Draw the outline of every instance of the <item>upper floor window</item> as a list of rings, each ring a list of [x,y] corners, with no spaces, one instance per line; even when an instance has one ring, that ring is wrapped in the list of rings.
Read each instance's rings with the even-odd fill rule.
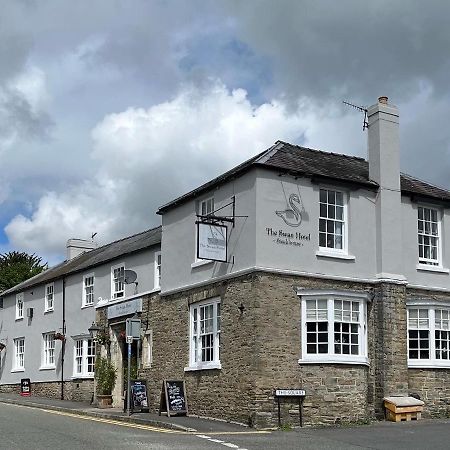
[[[367,313],[366,309],[367,297],[366,293],[327,292],[321,293],[317,291],[311,293],[305,292],[298,293],[302,296],[301,307],[301,320],[302,356],[299,362],[362,363],[367,363],[367,332],[366,321]]]
[[[207,216],[212,214],[214,211],[214,198],[212,197],[201,201],[199,205],[199,215],[203,216]]]
[[[154,283],[154,288],[156,289],[161,287],[161,252],[157,252],[156,254],[155,252],[155,264]]]
[[[438,266],[442,264],[441,258],[440,219],[438,210],[431,208],[420,206],[418,208],[418,240],[419,260],[419,264]]]
[[[20,293],[16,295],[16,317],[15,315],[16,320],[19,319],[23,319],[24,315],[24,294],[22,293]]]
[[[14,339],[14,345],[13,370],[24,370],[24,366],[25,344],[25,340],[23,337],[21,338]]]
[[[42,344],[43,348],[42,349],[42,363],[41,361],[42,368],[55,368],[55,335],[53,331],[49,333],[44,333],[42,336],[43,339]]]
[[[82,307],[91,306],[94,304],[94,274],[88,274],[83,277],[83,288]]]
[[[51,283],[46,285],[45,290],[45,303],[44,312],[51,311],[53,311],[54,307],[54,283]]]
[[[408,315],[408,365],[413,367],[422,366],[441,366],[450,367],[450,307],[432,306],[410,306],[407,311]]]
[[[220,368],[220,338],[221,318],[220,297],[202,302],[190,305],[190,349],[189,368],[186,370],[207,369],[215,369]]]
[[[94,375],[95,365],[95,343],[93,339],[87,338],[81,338],[74,341],[74,376],[83,377],[91,377]]]
[[[125,292],[124,275],[125,268],[124,264],[120,264],[122,265],[113,266],[111,270],[112,280],[112,286],[111,290],[113,294],[111,295],[112,299],[120,298],[125,296]]]
[[[332,251],[345,252],[347,247],[346,236],[346,205],[345,196],[343,192],[327,189],[320,189],[319,208],[319,247],[327,251]]]

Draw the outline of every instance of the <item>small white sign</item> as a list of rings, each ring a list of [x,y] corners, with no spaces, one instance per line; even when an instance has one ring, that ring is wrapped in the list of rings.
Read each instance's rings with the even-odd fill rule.
[[[212,260],[226,262],[227,260],[227,226],[208,223],[198,222],[197,233],[197,256],[199,259]]]
[[[128,344],[132,344],[133,342],[133,336],[126,336],[126,343]]]
[[[275,394],[275,396],[282,397],[282,396],[289,397],[302,397],[306,396],[305,390],[297,389],[276,389]]]

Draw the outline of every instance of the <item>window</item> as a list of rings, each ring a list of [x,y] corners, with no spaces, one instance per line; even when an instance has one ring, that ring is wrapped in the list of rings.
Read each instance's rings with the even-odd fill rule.
[[[42,335],[43,339],[42,361],[41,364],[42,368],[55,368],[55,335],[53,331],[49,333],[45,333]]]
[[[153,334],[152,330],[147,330],[145,333],[143,343],[143,363],[144,367],[149,368],[152,366],[153,358]]]
[[[185,370],[214,369],[221,368],[219,355],[220,349],[220,320],[221,316],[220,305],[220,299],[212,299],[207,301],[191,305],[190,310],[190,362],[189,367]]]
[[[25,339],[23,338],[16,338],[18,339],[14,339],[14,351],[13,370],[17,371],[21,371],[24,370],[24,365],[25,343]]]
[[[53,311],[54,307],[54,285],[52,282],[51,284],[47,284],[45,288],[45,303],[44,312],[51,311]]]
[[[23,319],[24,315],[24,294],[22,293],[20,293],[16,295],[16,320],[19,319]]]
[[[450,307],[432,306],[408,307],[408,366],[415,367],[443,366],[450,367]]]
[[[419,260],[419,264],[435,266],[441,266],[440,236],[440,227],[439,212],[435,209],[419,206],[418,209],[418,240]]]
[[[125,296],[125,292],[124,275],[125,267],[122,263],[121,265],[113,266],[112,269],[112,299],[120,298]]]
[[[345,252],[347,244],[346,241],[346,206],[343,192],[326,189],[320,189],[319,200],[319,247],[327,251],[332,251]]]
[[[90,275],[85,275],[83,278],[83,288],[82,307],[91,306],[94,304],[94,274],[88,274]]]
[[[76,339],[74,343],[74,377],[90,377],[94,376],[95,364],[95,343],[93,339],[87,338],[83,338],[79,339]]]
[[[199,215],[204,216],[212,215],[214,211],[214,199],[215,198],[211,197],[200,202],[199,207]]]
[[[368,297],[367,293],[331,291],[306,291],[298,291],[301,298],[301,321],[302,356],[299,362],[362,363],[368,363],[367,352],[366,305]]]
[[[154,288],[156,289],[161,287],[161,252],[157,252],[156,254],[155,252],[155,264],[154,283]]]

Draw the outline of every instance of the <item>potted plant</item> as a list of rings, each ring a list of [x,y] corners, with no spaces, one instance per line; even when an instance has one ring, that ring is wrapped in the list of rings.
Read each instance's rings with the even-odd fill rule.
[[[116,380],[117,375],[116,370],[114,366],[108,358],[101,357],[97,357],[95,365],[95,374],[96,386],[98,405],[101,408],[105,408],[112,407],[112,392],[114,388]]]

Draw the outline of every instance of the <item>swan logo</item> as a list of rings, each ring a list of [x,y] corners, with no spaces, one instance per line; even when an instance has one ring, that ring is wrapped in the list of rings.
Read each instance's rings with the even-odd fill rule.
[[[276,215],[282,219],[288,226],[294,227],[298,227],[302,222],[302,218],[301,209],[303,209],[302,203],[298,194],[294,193],[289,196],[287,208],[285,210],[281,210],[275,211]]]

